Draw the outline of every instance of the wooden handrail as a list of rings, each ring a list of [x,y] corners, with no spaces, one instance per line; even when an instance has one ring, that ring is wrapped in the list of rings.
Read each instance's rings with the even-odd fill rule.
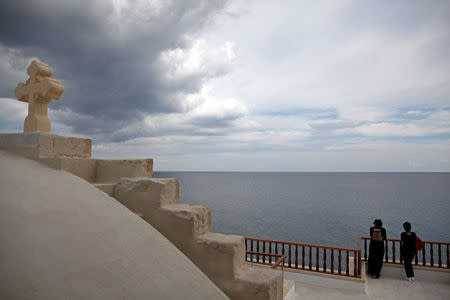
[[[281,257],[277,260],[279,261],[276,261],[274,266],[271,267],[274,269],[275,269],[282,263],[283,263],[282,267],[283,269],[284,261],[286,257],[285,255],[281,255]]]
[[[450,242],[446,242],[430,241],[424,241],[422,240],[423,243],[434,244],[446,245],[450,245]],[[392,241],[401,242],[401,239],[386,239],[386,241]],[[360,239],[368,240],[372,239],[369,237],[360,237]]]
[[[285,260],[286,256],[281,254],[275,254],[259,252],[251,251],[246,251],[246,254],[262,256],[266,256],[279,257],[279,258],[272,267],[274,269],[275,269]]]
[[[282,241],[272,240],[268,240],[256,238],[253,238],[245,237],[246,240],[250,240],[264,242],[269,242],[283,244],[297,246],[311,247],[316,248],[327,249],[331,249],[345,251],[359,251],[359,249],[346,248],[329,246],[319,245],[311,244],[299,243]]]
[[[450,242],[424,241],[424,248],[415,257],[414,264],[432,268],[439,268],[450,269]],[[394,264],[403,264],[403,258],[400,249],[403,242],[399,239],[385,239],[385,255],[384,262]],[[362,245],[358,242],[358,246],[364,253],[363,260],[368,260],[368,250],[367,241],[371,241],[371,237],[360,237],[358,241],[364,241],[364,249],[362,249]],[[437,257],[435,257],[434,249],[437,249]],[[388,248],[389,242],[393,246]],[[395,248],[398,242],[399,247]],[[398,253],[398,256],[395,255]],[[437,261],[434,259],[437,258]]]
[[[356,249],[318,245],[302,243],[288,242],[245,237],[245,244],[246,250],[251,250],[246,252],[246,259],[258,263],[267,264],[266,256],[270,257],[283,255],[288,261],[282,265],[287,268],[298,269],[309,271],[325,273],[335,275],[354,277],[361,277],[361,249]],[[257,256],[255,261],[251,258],[247,257],[248,254]],[[258,252],[261,246],[263,252]],[[279,259],[275,264],[281,263]],[[272,259],[267,260],[272,264]],[[256,252],[252,250],[256,248]]]

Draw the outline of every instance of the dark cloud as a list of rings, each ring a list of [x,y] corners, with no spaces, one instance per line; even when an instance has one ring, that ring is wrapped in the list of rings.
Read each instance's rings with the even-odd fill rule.
[[[0,59],[8,59],[17,80],[17,70],[23,72],[22,81],[26,80],[25,68],[28,61],[23,58],[36,57],[50,65],[54,71],[54,77],[62,81],[66,89],[62,99],[51,103],[51,108],[62,113],[55,113],[55,121],[73,128],[74,133],[85,134],[110,134],[135,122],[140,122],[145,115],[156,113],[178,112],[183,110],[181,99],[175,95],[197,92],[203,82],[209,78],[223,74],[227,70],[220,70],[215,73],[194,73],[175,80],[169,80],[163,76],[167,66],[160,63],[159,58],[162,52],[169,49],[188,47],[191,42],[188,36],[194,35],[210,24],[212,17],[223,9],[226,0],[152,1],[129,1],[119,10],[113,6],[113,1],[75,1],[43,0],[39,1],[11,0],[1,0],[0,5],[0,55],[3,46],[3,55]],[[14,98],[13,91],[17,81],[10,80],[0,88],[0,96]],[[0,79],[4,83],[11,76],[8,72],[1,72]],[[135,132],[131,135],[139,135],[145,132],[135,125]],[[5,53],[17,48],[20,53]]]

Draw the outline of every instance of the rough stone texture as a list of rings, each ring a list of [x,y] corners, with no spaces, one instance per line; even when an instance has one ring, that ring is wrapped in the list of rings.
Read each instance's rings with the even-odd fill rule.
[[[50,158],[40,158],[40,162],[52,168],[69,172],[78,176],[92,183],[105,183],[96,185],[98,187],[108,193],[112,195],[113,183],[116,183],[119,179],[129,177],[145,177],[152,176],[153,159],[110,160],[74,158],[62,157],[52,157]]]
[[[89,182],[95,182],[96,166],[96,160],[92,159],[76,158],[72,158],[56,157],[54,158],[42,158],[38,161],[54,169],[66,171],[78,176]]]
[[[244,238],[242,236],[232,235],[227,235],[210,232],[199,237],[196,241],[196,250],[204,255],[204,257],[195,257],[195,261],[200,268],[211,278],[222,279],[233,278],[244,262],[245,254]],[[219,274],[215,269],[216,268],[221,269]]]
[[[115,200],[80,178],[69,173],[48,168],[38,163],[0,151],[0,170],[9,170],[0,174],[0,299],[170,299],[228,299],[225,294],[182,253],[154,228]]]
[[[15,90],[15,95],[19,101],[28,102],[28,115],[24,122],[24,132],[50,132],[51,126],[48,116],[48,104],[54,99],[58,100],[64,92],[64,87],[59,80],[51,79],[50,77],[53,73],[53,72],[49,65],[38,61],[32,61],[31,65],[28,67],[27,72],[30,78],[24,83],[22,82],[18,84]]]
[[[245,265],[240,268],[236,279],[232,284],[237,286],[229,292],[222,290],[232,299],[247,299],[248,295],[252,295],[254,299],[282,299],[283,293],[283,273],[280,269],[276,270],[268,269],[264,270],[261,266],[256,266],[250,267]]]
[[[115,187],[114,197],[132,211],[136,213],[141,213],[145,216],[150,216],[163,205],[178,203],[179,195],[179,184],[176,179],[166,178],[126,178],[119,181]]]
[[[152,177],[153,171],[153,159],[129,159],[107,160],[97,160],[97,164],[95,180],[97,182],[111,182],[119,180],[121,178]]]
[[[35,132],[30,133],[0,134],[0,150],[5,150],[13,152],[18,155],[36,160],[40,158],[53,157],[66,157],[87,158],[91,158],[92,140],[83,138],[67,137],[47,133]]]
[[[129,179],[124,178],[115,186],[113,195],[116,199],[153,226],[165,236],[187,256],[220,288],[232,299],[282,299],[283,293],[283,277],[281,272],[268,269],[257,269],[249,267],[245,261],[245,251],[244,238],[240,236],[211,233],[211,215],[209,210],[205,205],[179,204],[179,185],[177,179],[155,179],[149,178],[143,179],[139,178]]]

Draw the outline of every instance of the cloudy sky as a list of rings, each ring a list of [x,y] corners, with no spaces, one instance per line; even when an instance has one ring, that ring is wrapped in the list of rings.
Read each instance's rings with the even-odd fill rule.
[[[450,171],[450,1],[372,1],[186,0],[180,1],[158,0],[88,0],[84,1],[38,0],[1,0],[0,8],[0,132],[21,132],[28,105],[14,99],[14,89],[18,82],[27,80],[26,68],[34,58],[47,63],[54,69],[54,77],[62,81],[66,89],[62,98],[48,105],[53,133],[94,138],[94,157],[154,157],[156,170],[279,171]]]

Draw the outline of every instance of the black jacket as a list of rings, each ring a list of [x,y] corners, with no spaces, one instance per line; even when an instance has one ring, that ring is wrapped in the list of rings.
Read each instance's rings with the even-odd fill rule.
[[[416,238],[416,234],[413,232],[403,232],[401,235],[401,242],[402,240],[401,248],[401,252],[404,257],[405,252],[406,253],[409,253],[417,251],[416,250],[415,246]]]

